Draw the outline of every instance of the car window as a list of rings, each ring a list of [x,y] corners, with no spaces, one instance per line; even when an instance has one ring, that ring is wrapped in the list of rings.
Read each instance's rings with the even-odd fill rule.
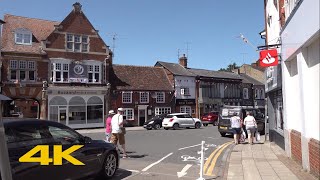
[[[167,118],[171,118],[175,116],[173,115],[169,115],[171,114],[167,115]]]
[[[185,115],[176,115],[178,119],[179,118],[185,118]]]
[[[58,142],[64,145],[65,144],[79,144],[80,142],[80,136],[76,133],[74,132],[70,129],[57,127],[53,126],[49,126],[49,131],[51,135],[55,142]]]
[[[185,117],[186,118],[193,118],[188,114],[184,115]]]

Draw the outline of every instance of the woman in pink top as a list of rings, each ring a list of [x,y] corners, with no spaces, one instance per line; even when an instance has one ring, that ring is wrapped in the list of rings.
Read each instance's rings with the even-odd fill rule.
[[[110,110],[108,116],[106,120],[106,134],[105,132],[106,136],[106,141],[109,142],[110,142],[111,132],[111,121],[114,114],[115,114],[113,110]]]

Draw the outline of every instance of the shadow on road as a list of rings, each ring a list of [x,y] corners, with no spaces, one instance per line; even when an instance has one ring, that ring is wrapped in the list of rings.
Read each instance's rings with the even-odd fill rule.
[[[134,159],[142,158],[147,156],[149,155],[144,155],[146,154],[142,155],[130,155],[127,157]]]
[[[132,175],[133,173],[133,172],[125,170],[126,169],[118,169],[114,176],[110,179],[114,180],[118,180],[123,179]],[[98,177],[98,178],[93,179],[95,180],[105,180],[104,178]]]

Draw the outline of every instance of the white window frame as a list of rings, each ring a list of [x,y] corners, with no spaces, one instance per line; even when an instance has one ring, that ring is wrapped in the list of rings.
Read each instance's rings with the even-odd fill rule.
[[[24,29],[17,29],[15,32],[14,40],[15,44],[28,45],[32,45],[32,32],[28,30]],[[21,34],[22,36],[21,42],[18,42],[17,39],[18,34]],[[27,34],[30,38],[30,42],[25,42],[25,36],[27,36]]]
[[[165,92],[156,92],[156,103],[165,103]]]
[[[155,107],[155,115],[166,114],[170,114],[171,112],[171,107]]]
[[[124,112],[123,116],[126,116],[126,120],[134,120],[134,109],[132,108],[124,108]],[[132,111],[132,117],[128,118],[128,113],[129,115],[128,111]]]
[[[139,98],[140,96],[139,100],[140,98],[140,103],[149,103],[149,92],[141,92],[138,94],[140,94]]]
[[[132,92],[123,91],[122,94],[122,103],[132,103]],[[124,96],[126,94],[126,95],[130,95],[126,97]],[[126,98],[127,100],[124,99]]]
[[[57,82],[60,83],[68,83],[69,81],[70,72],[69,74],[70,63],[69,62],[65,62],[59,61],[61,62],[55,61],[57,62],[51,62],[52,78],[52,82],[57,83]],[[60,78],[61,78],[60,81],[57,81],[56,78],[56,72],[60,72],[61,73]],[[64,72],[68,72],[68,77],[64,77]],[[64,69],[65,65],[69,66],[68,67],[67,70]],[[57,68],[59,63],[60,67],[60,69]]]
[[[192,115],[192,111],[191,106],[180,106],[180,112],[183,113],[187,113],[191,115]]]
[[[180,89],[181,93],[181,95],[186,96],[190,96],[190,89],[186,87],[184,87]]]
[[[78,52],[86,53],[89,52],[89,40],[90,40],[89,36],[85,35],[73,34],[68,33],[65,35],[65,39],[66,43],[65,46],[67,51]],[[75,49],[75,44],[80,44],[79,46],[79,50]],[[68,43],[72,43],[72,48],[68,48]],[[83,47],[84,45],[87,45],[87,47],[85,51]],[[84,37],[85,38],[87,39],[87,42],[83,42]],[[76,37],[79,37],[79,41],[76,42]],[[68,36],[72,38],[69,41]]]
[[[101,65],[97,64],[88,64],[88,83],[101,83],[101,77],[102,75],[101,76],[102,72],[101,74],[102,70]],[[99,75],[99,80],[98,82],[95,78],[96,73],[100,74]],[[89,81],[89,73],[92,73],[92,82]],[[100,69],[98,70],[98,72],[96,68]]]
[[[9,79],[12,81],[16,81],[31,82],[35,82],[37,78],[36,71],[36,63],[35,61],[17,60],[10,60],[9,69]],[[11,78],[11,70],[14,70],[16,74],[16,78],[14,79]],[[25,73],[25,79],[20,79],[20,75],[21,71],[24,71]],[[32,81],[29,76],[32,71],[34,72],[34,78]]]
[[[243,99],[249,99],[249,92],[248,88],[243,88]]]

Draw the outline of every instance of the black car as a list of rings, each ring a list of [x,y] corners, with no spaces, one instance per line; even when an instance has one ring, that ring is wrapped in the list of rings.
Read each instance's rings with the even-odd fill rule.
[[[161,128],[162,126],[162,122],[164,118],[165,118],[167,114],[160,114],[162,115],[157,115],[153,117],[149,120],[145,122],[143,126],[148,130],[155,129],[157,130]]]
[[[5,119],[4,122],[5,132],[13,178],[15,180],[52,180],[63,180],[67,179],[71,180],[76,179],[87,179],[93,177],[111,178],[115,173],[119,166],[119,152],[115,146],[102,140],[93,140],[89,137],[83,136],[74,130],[62,124],[53,121],[29,119]],[[49,145],[49,157],[52,158],[55,154],[53,151],[53,145],[61,145],[63,151],[74,145],[84,145],[81,148],[69,154],[86,165],[74,165],[65,159],[62,160],[62,165],[53,165],[53,163],[49,163],[49,165],[42,165],[38,162],[19,162],[19,158],[38,145]],[[31,158],[42,156],[41,154],[37,153]]]

